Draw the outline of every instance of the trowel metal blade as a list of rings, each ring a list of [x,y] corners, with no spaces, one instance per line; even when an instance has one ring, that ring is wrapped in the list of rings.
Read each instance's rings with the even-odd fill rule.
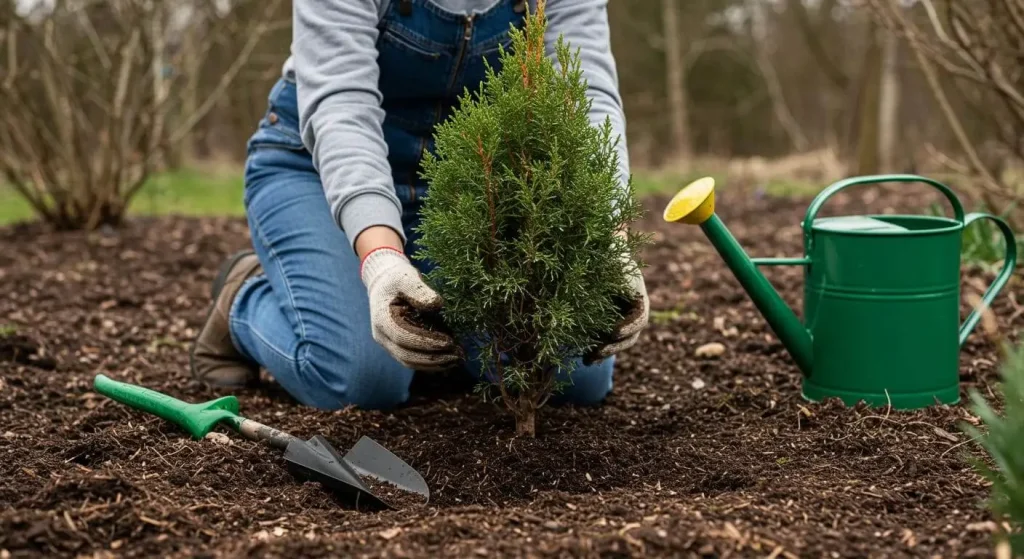
[[[350,449],[343,459],[352,469],[364,476],[370,476],[384,482],[392,484],[405,491],[415,493],[423,497],[424,504],[429,500],[429,489],[424,479],[415,469],[375,441],[364,436]]]
[[[300,477],[321,483],[327,487],[354,499],[356,506],[367,504],[377,507],[386,507],[390,506],[375,496],[372,490],[363,483],[357,472],[353,471],[344,458],[319,434],[307,441],[296,438],[290,441],[284,452],[284,458],[290,470]]]

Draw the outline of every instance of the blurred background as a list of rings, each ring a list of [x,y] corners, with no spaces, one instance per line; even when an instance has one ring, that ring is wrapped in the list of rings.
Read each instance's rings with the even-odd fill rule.
[[[772,192],[807,194],[849,174],[906,172],[926,174],[946,181],[975,206],[1008,216],[1019,231],[1024,229],[1022,157],[1024,146],[1024,0],[610,0],[613,44],[628,121],[628,140],[637,183],[643,192],[674,190],[694,175],[709,174]],[[1,0],[0,5],[0,224],[39,216],[64,230],[116,225],[126,212],[241,213],[241,167],[247,139],[264,111],[267,94],[290,50],[290,0]]]

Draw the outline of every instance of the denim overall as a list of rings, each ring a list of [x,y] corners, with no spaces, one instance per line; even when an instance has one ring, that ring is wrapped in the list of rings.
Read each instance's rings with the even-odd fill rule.
[[[296,85],[287,75],[277,82],[269,94],[267,111],[248,144],[244,200],[253,245],[265,272],[246,282],[230,308],[231,338],[239,351],[262,366],[291,395],[305,405],[329,410],[354,405],[367,409],[389,408],[407,401],[413,372],[395,361],[372,337],[367,293],[359,275],[360,261],[332,216],[310,153],[304,148],[299,133]],[[464,87],[474,91],[485,77],[484,59],[497,70],[499,45],[511,48],[510,24],[521,27],[525,16],[523,0],[497,0],[489,10],[471,15],[450,13],[428,0],[392,0],[379,25],[380,88],[386,115],[383,127],[397,196],[403,205],[402,225],[408,238],[407,253],[414,254],[419,213],[427,187],[417,175],[424,150],[433,150],[432,128],[451,114]],[[612,388],[613,357],[587,367],[577,363],[569,385],[558,399],[579,404],[598,404]],[[473,348],[467,348],[466,370],[479,377],[480,366]]]

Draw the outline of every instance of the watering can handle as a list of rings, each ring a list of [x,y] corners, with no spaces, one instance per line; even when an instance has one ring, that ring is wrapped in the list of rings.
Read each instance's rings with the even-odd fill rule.
[[[964,322],[959,331],[959,345],[962,346],[971,332],[979,321],[984,310],[988,308],[994,299],[1012,276],[1016,264],[1017,254],[1016,242],[1014,233],[1005,221],[993,215],[975,212],[967,215],[964,221],[964,228],[976,221],[983,219],[988,219],[994,222],[1003,233],[1006,251],[1003,266],[993,283],[986,290],[981,301]]]
[[[841,190],[851,186],[889,182],[918,182],[927,184],[939,190],[949,201],[953,208],[956,221],[964,223],[965,216],[963,208],[959,200],[953,191],[942,183],[922,176],[909,174],[882,174],[853,177],[835,182],[818,194],[807,209],[803,224],[805,247],[809,249],[813,222],[821,208],[829,198]]]

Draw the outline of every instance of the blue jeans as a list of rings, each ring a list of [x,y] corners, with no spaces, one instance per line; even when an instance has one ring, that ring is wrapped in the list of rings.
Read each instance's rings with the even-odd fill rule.
[[[231,307],[230,324],[233,343],[243,354],[262,365],[286,391],[303,404],[319,408],[334,409],[352,405],[367,409],[389,408],[407,401],[413,372],[396,361],[372,339],[368,295],[359,275],[360,260],[333,219],[310,154],[301,146],[287,100],[275,107],[276,98],[294,95],[294,85],[281,82],[271,95],[272,120],[264,119],[250,144],[245,171],[244,202],[253,244],[265,272],[245,282]],[[552,400],[582,404],[599,404],[611,390],[614,358],[588,366],[577,363],[562,394]],[[418,193],[406,187],[395,190],[404,207],[403,226],[408,237],[407,254],[415,253],[417,236],[414,232],[425,189]],[[468,373],[479,377],[480,364],[472,359],[465,365]],[[474,348],[466,348],[468,356],[476,354]]]

